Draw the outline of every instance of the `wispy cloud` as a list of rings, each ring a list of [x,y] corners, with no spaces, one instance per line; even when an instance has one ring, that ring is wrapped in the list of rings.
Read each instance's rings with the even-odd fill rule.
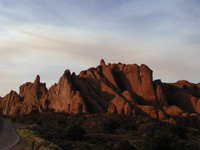
[[[178,79],[186,79],[194,82],[198,82],[200,73],[198,67],[200,60],[198,60],[200,44],[200,31],[199,27],[200,21],[200,2],[196,0],[189,1],[185,0],[170,1],[150,0],[137,1],[135,0],[111,0],[107,1],[91,0],[82,1],[80,0],[51,0],[53,1],[45,0],[19,0],[15,1],[11,0],[0,0],[0,7],[0,72],[1,76],[0,85],[0,95],[4,95],[7,89],[18,89],[19,84],[34,80],[36,74],[40,74],[48,86],[56,82],[63,72],[67,68],[77,73],[83,69],[87,69],[89,67],[98,65],[100,59],[103,58],[108,62],[139,63],[137,64],[145,63],[154,70],[154,77],[163,79],[165,81],[174,81]],[[5,85],[6,80],[9,84]]]

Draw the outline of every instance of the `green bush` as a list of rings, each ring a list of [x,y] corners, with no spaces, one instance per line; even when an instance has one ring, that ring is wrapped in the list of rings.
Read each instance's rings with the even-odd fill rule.
[[[109,119],[106,121],[101,123],[101,126],[104,131],[111,133],[113,132],[120,127],[119,123],[117,121],[110,119]]]
[[[116,149],[117,150],[135,150],[135,147],[131,146],[131,144],[127,141],[123,141],[119,143]]]
[[[77,140],[81,140],[83,138],[84,134],[86,134],[85,130],[79,125],[73,124],[75,125],[70,125],[66,132],[63,133],[63,139],[68,138],[70,140],[76,141]]]

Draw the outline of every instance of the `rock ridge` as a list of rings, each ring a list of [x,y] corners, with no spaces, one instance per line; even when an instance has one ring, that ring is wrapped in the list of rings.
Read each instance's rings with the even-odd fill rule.
[[[102,59],[99,66],[90,68],[88,70],[82,71],[77,76],[75,73],[71,73],[70,70],[66,70],[57,83],[53,85],[48,89],[46,88],[46,84],[40,82],[40,76],[38,75],[33,83],[27,82],[19,87],[20,91],[18,95],[15,91],[12,91],[3,98],[0,97],[0,108],[3,115],[7,115],[9,116],[29,114],[33,112],[37,112],[41,113],[46,111],[50,111],[70,113],[101,113],[116,114],[114,113],[129,115],[146,114],[153,118],[157,118],[161,120],[174,120],[174,117],[184,118],[186,120],[192,116],[193,117],[199,118],[200,108],[200,84],[194,84],[184,80],[173,83],[164,83],[160,80],[153,80],[153,72],[149,67],[144,64],[139,65],[135,64],[112,63],[106,64],[104,60]]]

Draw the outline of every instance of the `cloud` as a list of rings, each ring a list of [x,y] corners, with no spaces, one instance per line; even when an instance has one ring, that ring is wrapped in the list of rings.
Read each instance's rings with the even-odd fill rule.
[[[106,62],[117,63],[115,62],[146,64],[153,69],[155,78],[161,78],[165,81],[169,82],[184,78],[190,81],[198,82],[199,69],[198,65],[200,62],[198,58],[200,45],[199,37],[200,33],[199,25],[200,21],[199,2],[195,0],[189,2],[185,0],[170,1],[150,0],[138,1],[127,0],[123,1],[117,0],[102,1],[96,0],[88,0],[84,1],[76,0],[56,0],[48,1],[32,0],[28,1],[24,0],[17,1],[3,0],[0,3],[0,53],[0,72],[2,75],[0,85],[2,90],[6,82],[9,78],[9,84],[17,89],[20,84],[25,82],[34,80],[36,74],[40,74],[42,79],[50,85],[57,81],[65,69],[69,69],[77,73],[92,66],[98,65],[101,58],[104,58]]]

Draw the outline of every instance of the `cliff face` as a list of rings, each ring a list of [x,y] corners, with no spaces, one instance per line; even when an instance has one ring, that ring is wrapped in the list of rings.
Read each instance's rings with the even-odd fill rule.
[[[76,113],[85,113],[87,112],[85,103],[79,91],[75,90],[73,86],[72,80],[72,76],[69,70],[66,70],[62,77],[60,79],[58,83],[54,85],[49,89],[47,98],[49,103],[49,108],[53,109],[55,112],[59,112]]]
[[[21,86],[19,95],[13,91],[0,100],[0,107],[4,115],[17,115],[28,114],[34,111],[41,112],[52,110],[56,112],[77,113],[107,113],[112,114],[114,113],[130,115],[136,115],[141,112],[155,118],[166,119],[172,116],[188,116],[194,112],[197,116],[200,112],[200,84],[193,84],[186,81],[179,81],[176,83],[171,84],[163,83],[159,80],[153,81],[152,75],[153,71],[145,65],[143,64],[139,66],[135,64],[129,65],[119,63],[117,64],[105,64],[104,60],[101,60],[100,65],[95,68],[89,68],[88,70],[82,71],[78,76],[74,73],[71,74],[69,70],[66,70],[58,83],[51,86],[48,91],[44,83],[40,83],[40,78],[38,75],[33,83],[29,82]],[[188,115],[184,115],[187,111]]]
[[[191,113],[200,113],[200,84],[195,84],[187,82],[189,81],[182,80],[175,83],[169,84],[163,84],[163,85],[165,89],[168,101],[168,102],[170,105],[174,105],[178,106],[185,111]]]
[[[15,114],[18,108],[15,106],[21,105],[21,100],[22,100],[19,96],[15,91],[12,91],[8,94],[2,99],[0,105],[1,103],[2,113],[4,115],[11,115]]]
[[[44,83],[40,83],[40,78],[41,77],[37,76],[34,82],[35,83],[27,83],[21,86],[20,85],[20,89],[19,96],[23,98],[23,104],[29,105],[29,107],[33,107],[31,108],[35,111],[43,112],[46,108],[47,110],[47,91],[46,84]],[[27,111],[28,114],[31,111]]]
[[[29,114],[32,112],[43,112],[46,108],[47,110],[47,91],[46,84],[42,83],[40,83],[40,78],[41,77],[37,76],[34,83],[27,82],[21,86],[20,87],[20,91],[19,95],[14,91],[12,91],[3,98],[0,103],[0,106],[2,110],[2,114],[11,116],[12,115],[20,115]]]

